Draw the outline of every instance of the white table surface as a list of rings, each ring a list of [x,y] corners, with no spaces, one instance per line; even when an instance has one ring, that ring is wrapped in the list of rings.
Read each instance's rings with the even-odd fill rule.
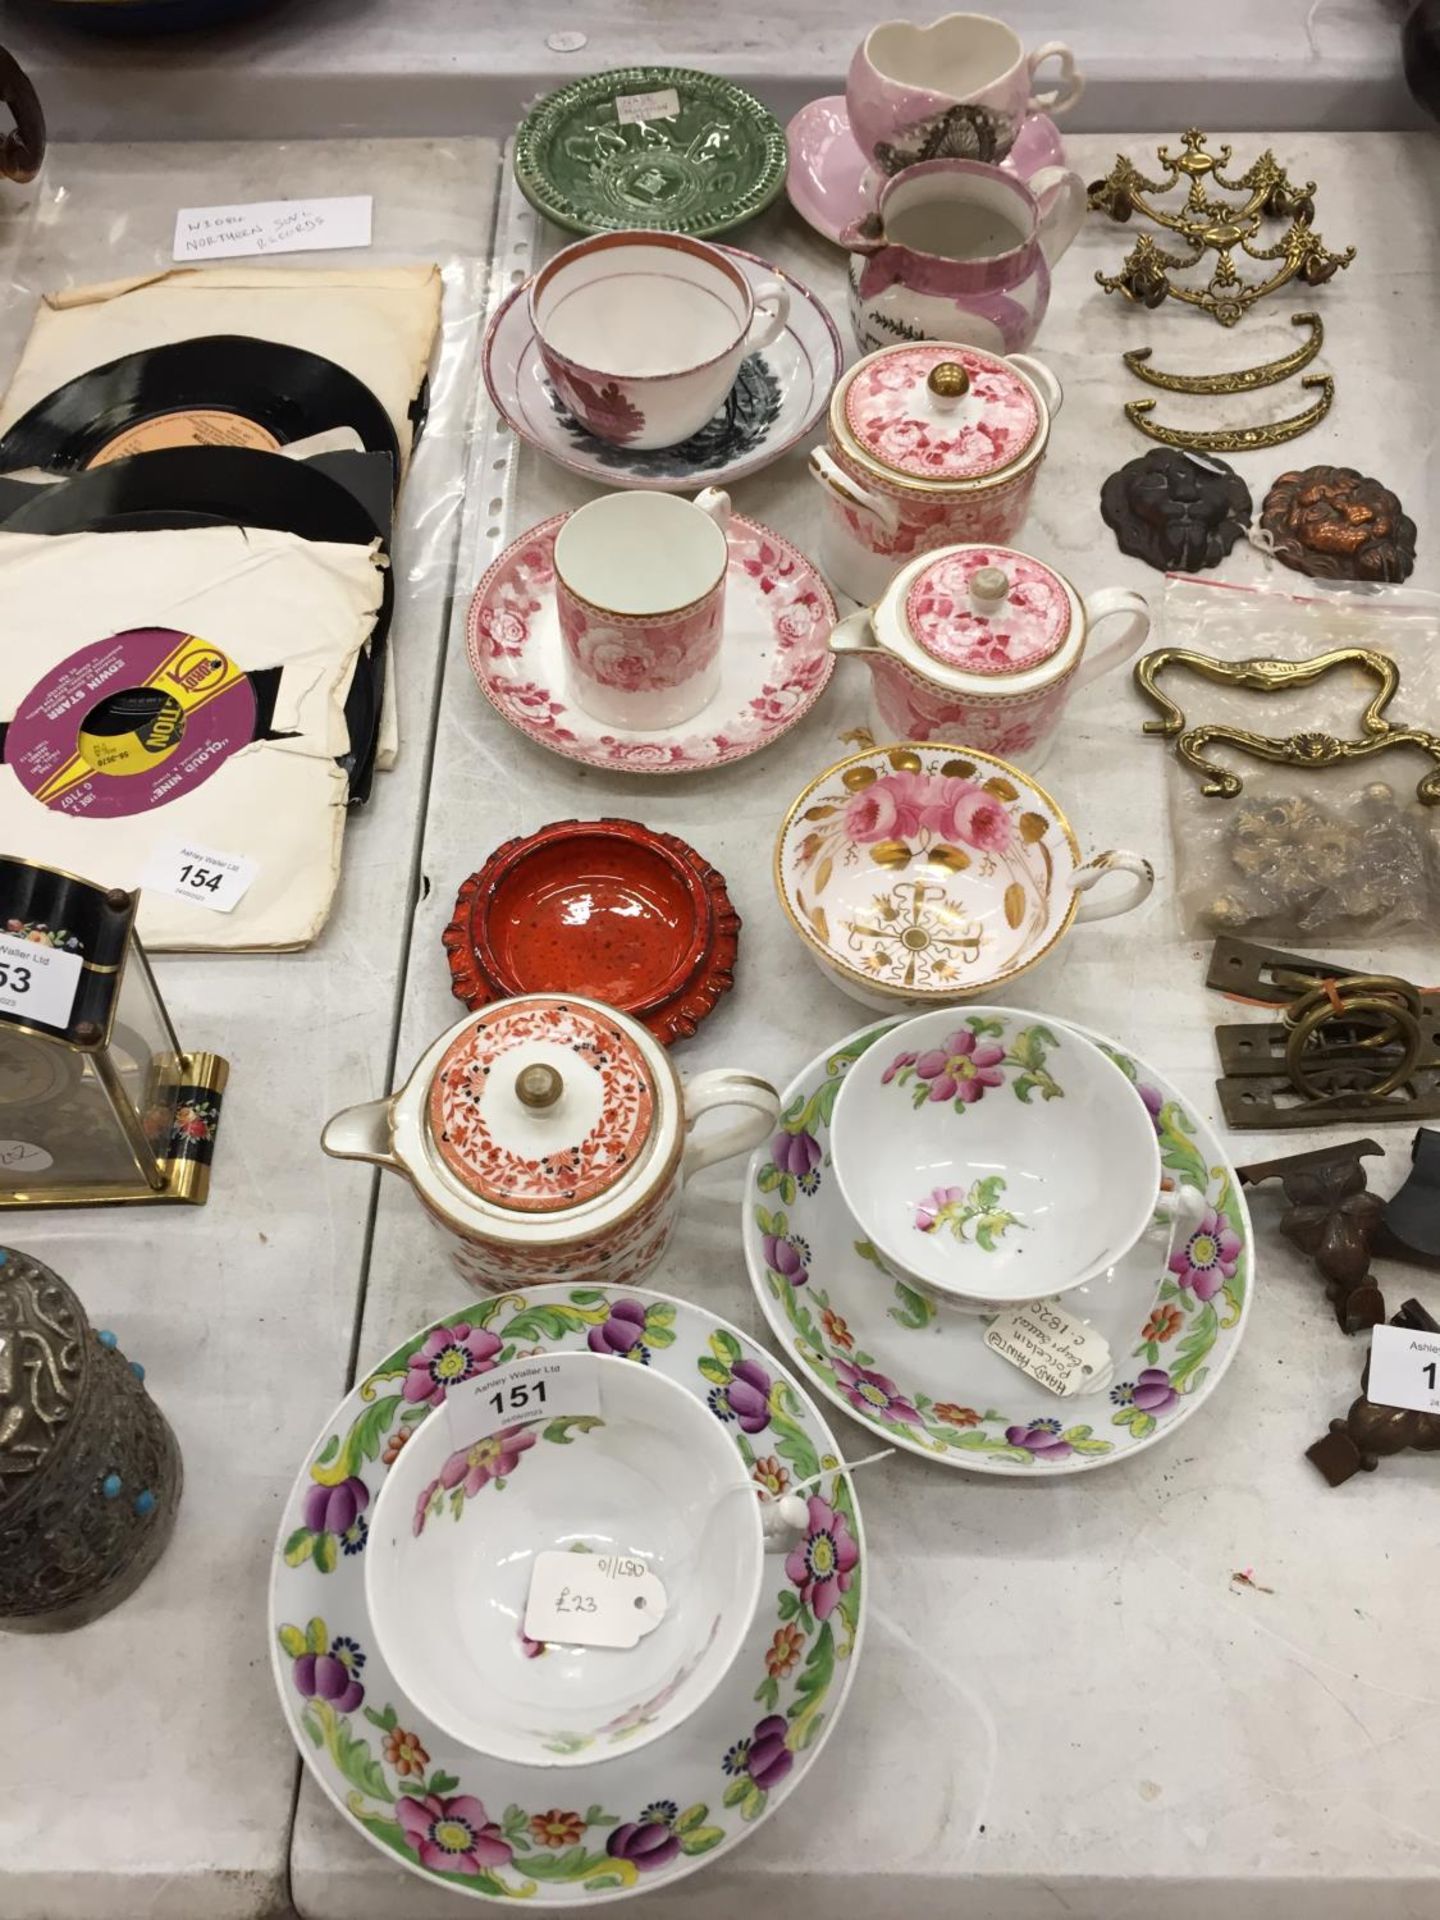
[[[1431,1920],[1440,1913],[1440,1632],[1434,1459],[1404,1456],[1331,1492],[1302,1453],[1356,1394],[1364,1344],[1341,1336],[1317,1280],[1275,1236],[1276,1195],[1257,1196],[1258,1281],[1247,1341],[1210,1404],[1169,1441],[1112,1470],[1041,1484],[979,1478],[900,1455],[859,1480],[870,1550],[869,1635],[846,1713],[807,1786],[747,1843],[675,1892],[647,1896],[649,1920],[730,1920],[743,1911],[807,1920],[1053,1920],[1360,1920]],[[770,843],[784,805],[866,716],[864,668],[845,662],[813,715],[772,751],[712,776],[649,782],[581,770],[512,733],[483,700],[453,643],[446,664],[422,856],[429,892],[416,913],[397,1049],[401,1075],[457,1013],[439,940],[458,884],[498,841],[557,817],[629,814],[685,836],[724,871],[745,923],[736,990],[679,1055],[684,1070],[738,1064],[784,1082],[868,1016],[816,974],[789,933],[769,886]],[[1321,225],[1332,243],[1359,242],[1357,265],[1317,295],[1340,394],[1328,421],[1292,447],[1235,461],[1258,496],[1288,463],[1333,460],[1376,472],[1397,489],[1422,530],[1417,585],[1439,586],[1432,321],[1440,295],[1436,150],[1429,138],[1285,136],[1280,154],[1319,181]],[[1201,1112],[1215,1115],[1212,1025],[1233,1012],[1201,987],[1208,944],[1183,940],[1172,917],[1162,748],[1140,736],[1141,703],[1119,672],[1079,695],[1044,775],[1089,847],[1136,846],[1162,869],[1156,897],[1133,917],[1079,930],[1015,998],[1108,1031],[1163,1068]],[[1117,551],[1096,510],[1101,479],[1145,446],[1118,413],[1135,391],[1116,356],[1148,339],[1160,364],[1247,365],[1293,344],[1286,293],[1232,335],[1181,311],[1142,316],[1092,285],[1129,241],[1095,220],[1062,266],[1039,345],[1068,391],[1023,541],[1088,590],[1115,583],[1158,594],[1159,577]],[[306,1776],[294,1832],[291,1896],[304,1920],[455,1920],[464,1897],[409,1875],[352,1832]],[[358,1345],[362,1363],[464,1299],[404,1184],[383,1178]],[[699,1300],[769,1339],[746,1278],[737,1229],[743,1172],[736,1162],[695,1182],[678,1239],[653,1284]],[[817,500],[799,451],[735,488],[736,508],[812,545]],[[792,267],[842,310],[840,256],[780,210],[738,238]],[[513,532],[593,491],[522,450]],[[1255,1161],[1336,1135],[1229,1135],[1233,1159]],[[1391,1306],[1412,1292],[1440,1307],[1434,1279],[1381,1265]],[[1385,964],[1433,978],[1433,943],[1390,942]],[[1411,1130],[1388,1128],[1389,1165],[1370,1164],[1378,1191],[1396,1184]],[[256,1646],[250,1718],[280,1727]],[[1117,142],[1093,136],[1072,143],[1082,173],[1101,172]],[[1266,563],[1242,547],[1220,577],[1259,580]],[[359,1206],[366,1174],[351,1166],[326,1182]],[[1300,404],[1284,387],[1254,398],[1261,418]],[[386,1090],[379,1053],[355,1076]],[[858,1452],[871,1437],[836,1417]],[[1268,1593],[1231,1584],[1249,1568]]]
[[[870,0],[733,0],[554,0],[544,7],[477,0],[282,0],[254,18],[201,34],[108,38],[67,27],[65,6],[23,1],[5,12],[5,42],[32,72],[57,135],[88,140],[128,137],[140,126],[149,138],[336,136],[349,133],[444,134],[456,128],[503,139],[512,129],[518,103],[598,68],[656,61],[693,65],[742,79],[785,118],[818,94],[838,90],[856,43],[887,11]],[[1056,39],[1072,42],[1090,84],[1070,123],[1078,129],[1146,127],[1173,134],[1187,124],[1259,128],[1405,128],[1427,124],[1403,84],[1398,33],[1412,0],[1216,0],[1199,7],[1182,0],[1012,0],[999,11],[1032,47]],[[937,2],[913,11],[922,20],[948,10]]]
[[[95,1326],[113,1328],[178,1434],[186,1480],[175,1536],[156,1571],[122,1608],[77,1633],[45,1638],[0,1635],[0,1914],[7,1920],[240,1920],[287,1911],[287,1849],[299,1761],[275,1707],[266,1644],[267,1568],[281,1504],[302,1451],[345,1385],[367,1239],[369,1183],[320,1155],[317,1132],[329,1113],[363,1095],[387,1070],[402,969],[458,516],[448,513],[474,393],[475,310],[485,291],[496,153],[490,142],[339,142],[292,152],[263,145],[57,149],[33,193],[0,198],[0,277],[17,287],[0,298],[5,374],[29,322],[34,288],[149,269],[167,259],[178,205],[375,188],[375,261],[414,258],[429,244],[446,261],[445,352],[434,373],[434,406],[401,509],[392,643],[404,740],[395,770],[377,775],[371,805],[350,817],[336,907],[325,933],[307,952],[274,956],[155,957],[156,978],[183,1043],[223,1054],[232,1064],[208,1205],[203,1207],[9,1215],[0,1237],[47,1261],[76,1288]]]

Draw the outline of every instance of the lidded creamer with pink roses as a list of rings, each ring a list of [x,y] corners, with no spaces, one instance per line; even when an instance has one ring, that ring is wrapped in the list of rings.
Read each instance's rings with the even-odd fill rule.
[[[367,1160],[405,1176],[447,1246],[456,1270],[476,1290],[501,1292],[550,1280],[634,1282],[660,1258],[676,1227],[684,1184],[699,1169],[755,1147],[776,1124],[780,1103],[773,1086],[754,1075],[726,1069],[703,1072],[682,1083],[662,1046],[643,1026],[610,1006],[581,996],[536,994],[496,1001],[461,1020],[433,1043],[395,1094],[337,1113],[323,1129],[321,1147],[334,1157]],[[743,1117],[698,1139],[686,1138],[701,1114],[726,1105],[744,1109]]]
[[[1082,685],[1133,654],[1149,633],[1150,615],[1144,597],[1128,589],[1105,588],[1083,598],[1063,575],[1029,554],[996,544],[970,544],[924,553],[901,569],[874,607],[853,614],[834,628],[829,645],[834,653],[863,655],[872,673],[872,700],[881,737],[968,745],[1032,767],[1044,760],[1069,699]],[[1114,623],[1116,631],[1102,647],[1090,644],[1101,623]]]
[[[1050,369],[1025,354],[1002,357],[957,343],[907,342],[882,349],[856,364],[837,384],[830,403],[827,447],[813,450],[809,467],[827,496],[820,546],[821,566],[833,585],[861,602],[876,602],[898,569],[924,551],[964,541],[1009,542],[1021,528],[1063,393]]]

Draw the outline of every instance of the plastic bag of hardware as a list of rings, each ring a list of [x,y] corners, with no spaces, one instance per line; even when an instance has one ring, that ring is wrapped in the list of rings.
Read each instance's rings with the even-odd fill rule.
[[[1135,678],[1152,709],[1145,728],[1169,744],[1168,792],[1177,900],[1184,931],[1194,938],[1230,933],[1283,945],[1368,945],[1412,925],[1435,925],[1440,909],[1440,595],[1396,587],[1247,588],[1171,576],[1164,594],[1163,647],[1141,659]]]

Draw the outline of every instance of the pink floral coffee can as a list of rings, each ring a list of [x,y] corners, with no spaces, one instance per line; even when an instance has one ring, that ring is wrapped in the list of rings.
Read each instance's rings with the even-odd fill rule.
[[[598,720],[620,728],[651,729],[682,725],[707,706],[719,687],[729,549],[725,529],[729,515],[728,496],[710,488],[691,502],[670,494],[635,491],[604,496],[569,516],[555,541],[556,601],[571,691],[577,703]]]

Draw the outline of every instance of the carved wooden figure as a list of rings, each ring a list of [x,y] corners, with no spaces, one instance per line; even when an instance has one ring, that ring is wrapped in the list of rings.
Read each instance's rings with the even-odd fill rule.
[[[1250,1187],[1278,1177],[1290,1206],[1278,1223],[1284,1236],[1311,1258],[1324,1280],[1341,1329],[1352,1334],[1380,1323],[1385,1315],[1383,1296],[1369,1269],[1371,1247],[1384,1215],[1384,1201],[1368,1191],[1363,1156],[1383,1152],[1375,1141],[1364,1139],[1240,1168],[1241,1182]]]

